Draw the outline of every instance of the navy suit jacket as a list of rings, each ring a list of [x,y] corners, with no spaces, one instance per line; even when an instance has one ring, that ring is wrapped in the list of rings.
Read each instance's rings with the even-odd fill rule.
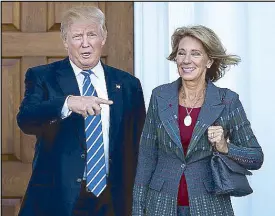
[[[83,176],[85,165],[85,138],[84,119],[81,115],[73,113],[68,117],[64,119],[61,118],[61,111],[67,95],[80,95],[76,78],[68,58],[65,59],[51,64],[34,67],[29,69],[26,74],[25,83],[25,94],[18,113],[17,118],[18,125],[24,133],[29,134],[36,135],[37,139],[33,164],[33,171],[22,204],[19,216],[56,216],[70,216],[80,191],[81,181]],[[111,186],[111,192],[114,205],[115,214],[119,216],[130,215],[132,200],[132,190],[136,168],[138,150],[138,146],[145,118],[145,108],[142,90],[139,80],[130,74],[109,66],[102,64],[104,71],[109,99],[113,100],[114,104],[110,106],[109,152],[109,172],[108,181]]]

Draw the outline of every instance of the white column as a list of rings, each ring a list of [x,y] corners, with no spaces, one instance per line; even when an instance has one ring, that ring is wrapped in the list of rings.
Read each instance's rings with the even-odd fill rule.
[[[145,99],[146,107],[148,107],[149,101],[151,94],[153,88],[167,82],[169,78],[169,73],[168,60],[165,59],[169,56],[168,49],[169,44],[168,39],[168,3],[164,2],[134,2],[134,22],[135,28],[134,33],[134,44],[135,50],[134,54],[135,64],[135,76],[141,80],[142,85]]]
[[[275,69],[274,65],[275,59],[275,44],[274,40],[275,30],[275,3],[256,3],[248,2],[249,21],[248,25],[249,35],[247,42],[249,45],[249,70],[246,71],[247,77],[250,77],[250,81],[249,90],[251,94],[250,113],[251,122],[255,133],[263,149],[265,158],[263,166],[259,171],[256,171],[252,177],[252,185],[254,192],[252,196],[251,209],[251,216],[257,216],[261,215],[266,216],[274,216],[275,196],[275,149],[274,145],[275,123],[275,117],[274,113],[275,107]]]

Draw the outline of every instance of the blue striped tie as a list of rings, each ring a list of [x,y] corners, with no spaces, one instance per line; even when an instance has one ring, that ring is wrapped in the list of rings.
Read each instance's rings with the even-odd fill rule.
[[[94,195],[98,197],[105,188],[107,184],[106,177],[106,169],[104,151],[104,147],[102,130],[102,126],[101,115],[89,115],[85,120],[86,143],[87,149],[87,160],[86,175],[87,187]],[[95,89],[91,82],[90,76],[93,72],[90,70],[80,72],[85,76],[83,86],[83,96],[93,96],[98,97]]]

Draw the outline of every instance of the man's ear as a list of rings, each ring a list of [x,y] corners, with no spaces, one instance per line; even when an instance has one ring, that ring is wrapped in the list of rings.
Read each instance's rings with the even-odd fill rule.
[[[104,37],[101,43],[102,47],[105,45],[106,41],[106,37]]]
[[[107,31],[103,33],[105,34],[101,37],[103,37],[103,40],[101,44],[102,44],[102,47],[105,45],[107,37]]]

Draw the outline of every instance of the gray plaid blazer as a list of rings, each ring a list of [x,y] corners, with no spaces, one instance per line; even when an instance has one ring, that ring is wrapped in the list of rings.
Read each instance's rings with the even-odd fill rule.
[[[251,128],[242,105],[237,94],[229,89],[223,89],[216,87],[210,80],[207,85],[205,101],[198,117],[186,155],[184,155],[179,132],[178,121],[178,90],[181,84],[180,78],[174,82],[157,87],[153,90],[142,135],[140,145],[137,170],[133,193],[133,201],[132,216],[177,216],[177,200],[178,188],[181,177],[184,174],[186,178],[189,196],[190,210],[191,216],[233,216],[234,214],[231,203],[230,196],[216,196],[210,191],[213,191],[213,181],[211,176],[210,161],[212,153],[212,149],[207,137],[207,128],[215,123],[222,126],[230,141],[228,145],[229,147],[228,157],[236,161],[244,167],[250,170],[255,170],[260,168],[263,162],[263,153]]]

